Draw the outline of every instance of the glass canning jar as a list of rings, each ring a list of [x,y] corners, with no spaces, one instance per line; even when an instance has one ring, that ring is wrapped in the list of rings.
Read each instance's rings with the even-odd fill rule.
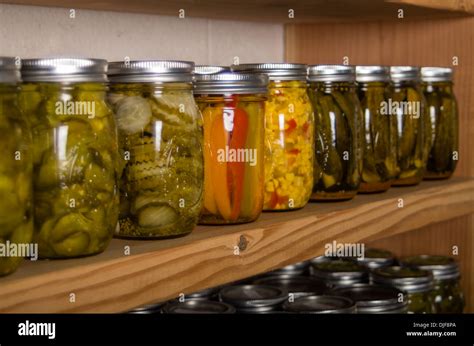
[[[441,67],[425,67],[421,68],[422,87],[427,103],[427,113],[430,119],[431,129],[431,146],[428,150],[428,159],[424,179],[438,179],[449,178],[455,170],[458,158],[459,142],[459,135],[458,130],[459,124],[457,104],[455,96],[453,92],[453,72],[451,68]]]
[[[362,168],[362,115],[359,101],[356,93],[355,78],[355,67],[340,65],[315,65],[308,68],[308,79],[310,83],[309,93],[315,115],[315,146],[314,185],[311,200],[345,200],[353,198],[356,194],[359,187]]]
[[[363,116],[363,141],[364,145],[363,158],[363,167],[360,187],[359,192],[365,193],[382,192],[389,189],[395,176],[396,158],[396,149],[394,135],[396,136],[396,124],[395,117],[383,112],[391,97],[390,80],[390,71],[389,67],[381,66],[356,66],[356,78],[358,89],[358,94],[361,105]]]
[[[31,136],[27,122],[20,110],[18,101],[20,77],[20,69],[15,58],[0,57],[0,145],[2,152],[0,160],[0,245],[3,251],[0,257],[0,277],[14,272],[21,263],[23,255],[35,255],[9,252],[11,248],[20,249],[19,247],[31,244],[33,233],[33,214],[31,140]]]
[[[391,266],[387,267],[379,268],[372,271],[372,280],[374,284],[377,284],[394,287],[406,293],[408,301],[408,313],[425,314],[430,314],[436,312],[432,295],[433,289],[433,276],[429,271],[397,266]]]
[[[351,286],[334,289],[330,294],[344,296],[352,300],[356,303],[356,309],[359,314],[407,314],[407,304],[406,295],[402,292],[394,287],[366,284],[356,284]]]
[[[195,97],[203,116],[204,130],[204,161],[205,165],[204,182],[204,207],[199,221],[204,224],[218,224],[251,222],[257,219],[261,213],[263,205],[264,179],[264,114],[268,77],[261,74],[221,73],[196,75]]]
[[[121,196],[119,226],[115,236],[137,238],[163,238],[189,234],[197,224],[202,205],[203,182],[202,126],[201,117],[193,96],[192,75],[195,63],[182,61],[151,60],[147,61],[114,62],[109,64],[109,76],[111,83],[109,100],[115,110],[124,170],[120,182]]]
[[[418,255],[419,256],[406,257],[401,259],[401,264],[407,266],[432,272],[434,279],[434,288],[432,294],[434,302],[436,313],[462,313],[465,305],[463,293],[460,284],[460,273],[458,264],[453,258],[446,256]]]
[[[416,185],[422,180],[426,164],[427,156],[427,151],[430,145],[429,141],[430,137],[425,135],[430,132],[430,119],[425,115],[426,103],[420,84],[420,68],[411,66],[392,66],[390,69],[393,90],[390,102],[387,105],[386,111],[392,116],[396,117],[397,129],[396,143],[397,151],[397,166],[395,170],[396,175],[395,180],[392,185],[399,186]]]
[[[46,258],[75,257],[95,254],[103,251],[107,246],[117,225],[118,211],[118,194],[117,181],[119,173],[117,139],[113,113],[106,101],[107,65],[106,60],[64,58],[22,60],[22,74],[24,82],[22,96],[22,107],[32,128],[33,144],[35,227],[40,257]]]
[[[314,129],[314,118],[313,109],[308,94],[306,76],[306,65],[302,64],[278,63],[263,63],[259,64],[247,64],[233,65],[232,70],[237,72],[256,73],[263,73],[269,76],[269,94],[265,106],[265,184],[264,211],[287,210],[302,208],[307,204],[312,193],[313,183]]]

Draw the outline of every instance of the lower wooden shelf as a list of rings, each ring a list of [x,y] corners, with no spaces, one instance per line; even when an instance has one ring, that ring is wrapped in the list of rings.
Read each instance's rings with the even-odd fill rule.
[[[199,226],[191,235],[182,238],[160,241],[139,241],[114,239],[107,250],[99,255],[80,259],[27,261],[12,275],[0,279],[0,312],[26,313],[41,312],[120,312],[145,304],[177,297],[181,293],[185,294],[241,279],[323,254],[325,244],[333,241],[350,243],[357,242],[368,242],[421,228],[428,225],[474,213],[474,179],[464,178],[455,178],[447,181],[425,182],[416,187],[394,188],[383,194],[359,195],[352,201],[333,203],[311,203],[303,209],[290,212],[264,213],[256,223],[232,226]]]

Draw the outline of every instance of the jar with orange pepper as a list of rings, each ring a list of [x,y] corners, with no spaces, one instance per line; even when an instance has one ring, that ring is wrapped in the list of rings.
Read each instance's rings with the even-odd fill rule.
[[[267,90],[268,76],[259,74],[241,74],[225,72],[210,74],[197,74],[195,82],[195,97],[203,116],[205,180],[204,185],[204,207],[199,221],[204,224],[226,224],[250,222],[256,220],[261,213],[263,205],[264,179],[264,108]]]
[[[283,63],[261,63],[259,64],[245,64],[235,65],[231,67],[233,71],[253,73],[266,73],[269,77],[269,95],[265,105],[265,181],[264,210],[268,211],[297,209],[305,206],[309,200],[312,193],[313,183],[314,129],[314,114],[307,90],[306,72],[307,66],[303,64]]]

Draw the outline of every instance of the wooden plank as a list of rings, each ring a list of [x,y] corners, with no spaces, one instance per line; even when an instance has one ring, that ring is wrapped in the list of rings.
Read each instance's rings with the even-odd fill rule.
[[[401,4],[407,4],[424,7],[425,8],[431,8],[452,11],[457,11],[469,13],[474,14],[474,1],[470,0],[461,1],[457,0],[394,0],[392,1]]]
[[[405,233],[373,241],[369,245],[375,247],[389,249],[395,253],[398,257],[423,254],[452,256],[459,260],[462,279],[462,288],[465,293],[466,303],[466,312],[474,313],[474,296],[468,293],[472,291],[474,283],[474,274],[472,271],[472,242],[474,231],[469,221],[469,215],[464,217],[442,222],[422,228],[413,232]],[[458,253],[453,253],[453,247],[457,247]]]
[[[301,210],[288,213],[265,213],[258,222],[243,225],[222,227],[199,227],[188,237],[163,241],[135,241],[114,239],[106,252],[97,256],[79,259],[31,262],[26,263],[13,275],[2,279],[0,287],[0,312],[112,312],[123,311],[139,305],[172,298],[181,293],[188,293],[244,278],[322,254],[326,244],[336,240],[340,242],[358,242],[372,240],[414,230],[427,225],[469,214],[474,212],[474,179],[457,178],[446,182],[426,182],[417,187],[392,189],[386,193],[377,195],[362,195],[349,202],[311,204]],[[404,199],[404,208],[398,208],[399,199]],[[124,255],[124,249],[130,247],[131,255]],[[70,294],[75,294],[75,302],[70,303]],[[236,256],[235,249],[240,248],[240,253]]]
[[[469,14],[470,7],[461,5],[466,1],[456,0],[451,0],[446,4],[442,5],[424,0],[413,0],[409,1],[399,0],[263,0],[162,0],[158,1],[150,0],[106,0],[100,1],[88,0],[0,0],[0,2],[17,4],[82,9],[98,10],[167,15],[178,17],[179,10],[184,9],[187,17],[195,17],[219,19],[279,22],[299,22],[332,22],[378,20],[397,20],[398,9],[402,9],[413,18],[436,18],[455,17]],[[289,18],[289,9],[294,10],[294,18]]]

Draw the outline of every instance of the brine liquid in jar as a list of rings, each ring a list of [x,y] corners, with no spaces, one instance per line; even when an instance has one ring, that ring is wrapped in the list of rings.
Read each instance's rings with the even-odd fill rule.
[[[204,128],[204,160],[205,164],[204,183],[204,205],[201,215],[200,222],[204,224],[211,224],[242,223],[254,221],[259,217],[263,207],[264,151],[264,105],[267,80],[266,76],[228,73],[197,75],[195,94],[197,102],[202,113]]]
[[[109,99],[116,113],[121,158],[124,168],[120,183],[121,196],[119,226],[115,233],[116,237],[154,239],[181,236],[190,233],[196,226],[202,206],[203,188],[203,163],[201,115],[194,100],[192,89],[192,73],[195,63],[180,61],[151,60],[147,61],[115,62],[110,64],[109,77],[112,81]]]

